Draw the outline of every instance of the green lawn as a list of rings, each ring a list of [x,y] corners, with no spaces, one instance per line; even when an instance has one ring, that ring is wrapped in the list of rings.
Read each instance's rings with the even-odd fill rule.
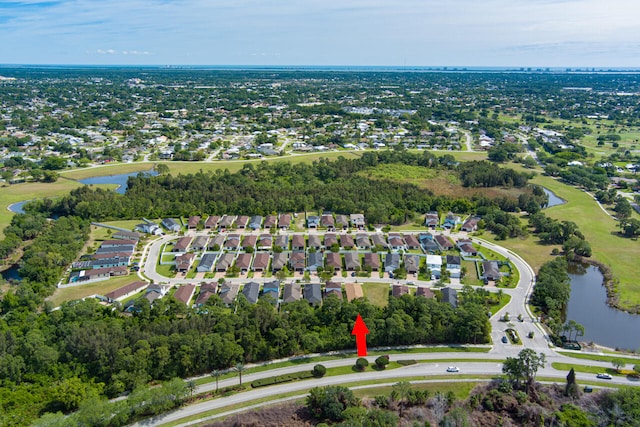
[[[118,277],[109,279],[109,280],[66,288],[56,290],[52,296],[48,298],[56,307],[61,305],[63,302],[75,300],[87,297],[96,294],[103,295],[131,283],[142,280],[136,274],[131,274],[127,276]]]
[[[577,372],[597,374],[600,373],[607,373],[613,376],[615,375],[620,376],[620,374],[612,367],[608,368],[597,366],[574,365],[569,363],[554,362],[550,365],[555,369],[569,372],[572,368]]]
[[[365,282],[362,286],[364,295],[368,300],[372,304],[381,307],[386,307],[388,304],[390,288],[388,283],[379,283]]]
[[[634,358],[614,355],[610,356],[597,354],[579,353],[571,352],[565,352],[559,351],[560,354],[570,357],[581,359],[592,360],[597,361],[610,362],[617,359],[625,361],[628,365],[632,366],[636,364],[640,364],[640,358]]]

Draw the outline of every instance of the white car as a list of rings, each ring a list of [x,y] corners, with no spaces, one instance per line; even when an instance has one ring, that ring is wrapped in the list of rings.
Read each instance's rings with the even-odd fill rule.
[[[449,366],[451,367],[447,367],[446,371],[449,372],[459,372],[459,368],[454,366]]]
[[[596,377],[600,379],[604,379],[611,380],[612,378],[612,376],[606,373],[598,373]]]

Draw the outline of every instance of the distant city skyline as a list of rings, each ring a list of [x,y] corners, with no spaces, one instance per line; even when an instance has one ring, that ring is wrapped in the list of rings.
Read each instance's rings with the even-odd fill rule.
[[[247,0],[1,0],[0,5],[0,64],[173,65],[373,66],[412,67],[429,66],[468,67],[478,66],[535,67],[640,67],[640,3],[633,0],[407,0],[301,0],[295,1]]]

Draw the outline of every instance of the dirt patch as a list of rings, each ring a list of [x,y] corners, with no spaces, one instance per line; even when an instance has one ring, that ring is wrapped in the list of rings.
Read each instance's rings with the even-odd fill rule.
[[[310,414],[306,408],[294,402],[273,406],[263,409],[258,412],[249,412],[231,416],[221,421],[205,425],[211,427],[294,427],[306,427],[315,425],[311,421]]]

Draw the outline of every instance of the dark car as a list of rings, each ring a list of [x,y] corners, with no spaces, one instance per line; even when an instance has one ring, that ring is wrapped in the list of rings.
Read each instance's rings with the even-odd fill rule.
[[[508,338],[505,336],[503,336],[502,339],[501,339],[503,343],[508,343]]]

